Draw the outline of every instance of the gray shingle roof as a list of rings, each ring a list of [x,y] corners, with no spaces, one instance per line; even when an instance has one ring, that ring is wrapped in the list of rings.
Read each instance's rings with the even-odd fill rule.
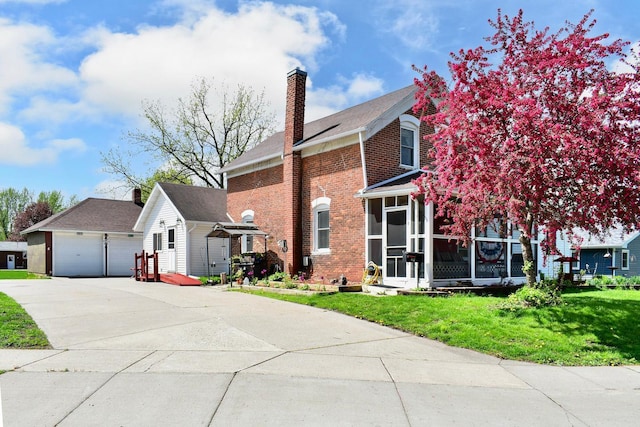
[[[621,248],[626,246],[640,234],[636,229],[630,232],[625,232],[622,226],[615,226],[603,232],[601,235],[592,235],[582,229],[574,229],[573,231],[576,236],[583,239],[583,240],[580,246],[584,249],[613,248]]]
[[[114,200],[110,199],[88,198],[74,206],[52,216],[24,230],[21,234],[26,234],[37,231],[87,231],[132,233],[134,225],[141,211],[142,207],[130,201]]]
[[[366,138],[369,138],[388,123],[386,120],[391,120],[397,117],[393,115],[389,116],[385,114],[398,105],[408,109],[414,102],[416,87],[411,85],[358,105],[349,108],[326,117],[304,124],[304,139],[295,145],[301,148],[307,145],[344,136],[362,131],[366,131]],[[284,132],[280,131],[272,135],[222,168],[220,172],[227,172],[243,166],[272,158],[278,157],[283,153],[284,143]]]
[[[158,184],[186,221],[196,221],[207,222],[228,221],[227,215],[226,191],[221,189],[170,183],[158,183]]]

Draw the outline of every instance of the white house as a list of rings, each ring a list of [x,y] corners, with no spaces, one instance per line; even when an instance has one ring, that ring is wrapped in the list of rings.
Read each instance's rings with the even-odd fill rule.
[[[148,253],[158,252],[158,266],[161,273],[170,272],[193,276],[207,276],[229,271],[229,251],[227,239],[207,237],[217,222],[229,222],[227,215],[226,190],[169,183],[157,183],[153,189],[133,228],[134,232],[141,232],[143,236],[143,250]]]

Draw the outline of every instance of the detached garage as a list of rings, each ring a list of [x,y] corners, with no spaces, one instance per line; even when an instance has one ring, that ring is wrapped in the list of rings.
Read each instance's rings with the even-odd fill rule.
[[[29,271],[54,276],[83,277],[121,276],[131,276],[134,263],[134,254],[142,251],[142,233],[133,232],[133,227],[142,209],[138,192],[134,191],[133,201],[90,198],[27,229],[21,233],[27,237],[27,250],[29,261]]]

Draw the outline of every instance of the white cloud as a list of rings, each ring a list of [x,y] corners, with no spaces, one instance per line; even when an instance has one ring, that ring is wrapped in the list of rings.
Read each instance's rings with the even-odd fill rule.
[[[434,3],[429,0],[396,0],[392,1],[380,0],[375,2],[373,11],[377,21],[377,27],[384,33],[391,34],[403,45],[407,48],[414,50],[423,50],[432,48],[432,43],[434,39],[434,34],[438,32],[440,23],[434,8]]]
[[[0,113],[8,111],[14,96],[35,93],[39,91],[50,92],[74,86],[77,82],[74,72],[68,69],[45,60],[46,51],[56,46],[58,42],[50,30],[44,27],[31,24],[15,24],[4,18],[0,18],[0,56],[2,63],[0,70]]]
[[[309,121],[321,118],[356,104],[373,98],[384,92],[383,81],[377,77],[367,74],[355,74],[350,79],[339,75],[338,79],[339,83],[326,88],[312,89],[307,91],[307,107],[305,113],[305,120]]]
[[[90,104],[99,105],[112,112],[139,113],[142,99],[159,99],[170,102],[187,93],[192,82],[197,76],[212,77],[218,82],[234,86],[239,83],[251,86],[257,90],[265,89],[267,99],[284,102],[285,80],[287,71],[304,64],[307,69],[315,67],[314,57],[331,43],[325,33],[326,25],[340,26],[335,16],[302,6],[281,6],[270,3],[242,3],[237,13],[230,14],[211,7],[196,17],[190,16],[172,26],[141,26],[133,34],[113,33],[101,28],[92,34],[98,44],[98,49],[84,60],[80,68],[80,76],[85,85],[84,95]],[[275,105],[277,110],[282,111],[284,106]]]
[[[42,147],[37,148],[30,146],[22,130],[15,126],[5,123],[0,123],[0,154],[0,164],[27,166],[31,166],[44,163],[54,163],[61,154],[69,152],[83,152],[86,148],[84,142],[78,139],[56,139],[49,141]]]

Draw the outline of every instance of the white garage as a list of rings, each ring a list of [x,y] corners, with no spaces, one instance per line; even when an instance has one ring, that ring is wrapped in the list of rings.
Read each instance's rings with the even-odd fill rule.
[[[133,231],[133,227],[142,209],[139,191],[135,191],[131,201],[89,198],[68,209],[38,223],[22,232],[27,238],[27,255],[35,261],[29,264],[29,271],[56,276],[78,277],[131,276],[135,254],[142,251],[142,233]]]
[[[141,237],[133,234],[123,235],[78,232],[74,233],[67,233],[55,232],[53,236],[53,276],[99,277],[103,276],[122,277],[131,276],[134,263],[134,254],[141,252],[142,244]]]

